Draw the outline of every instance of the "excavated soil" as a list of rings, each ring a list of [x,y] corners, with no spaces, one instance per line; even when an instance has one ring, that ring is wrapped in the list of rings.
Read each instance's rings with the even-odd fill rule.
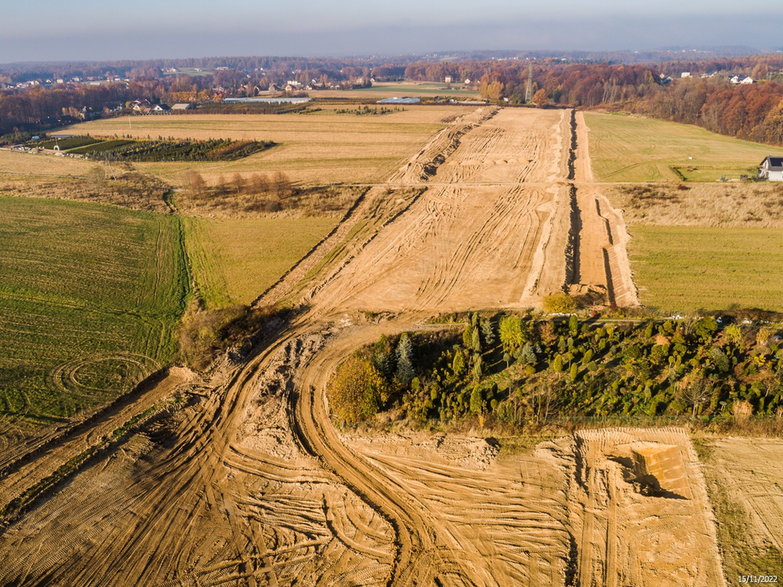
[[[434,313],[452,309],[518,307],[538,303],[542,295],[571,286],[601,288],[619,302],[615,273],[624,257],[616,253],[603,274],[594,256],[624,245],[621,237],[609,243],[591,233],[622,234],[620,215],[603,209],[600,231],[581,199],[584,151],[573,152],[571,112],[554,110],[505,109],[498,112],[483,110],[454,121],[384,185],[374,187],[346,218],[342,225],[258,302],[299,295],[310,307],[292,323],[266,336],[242,363],[224,362],[207,383],[184,382],[179,406],[164,411],[43,493],[26,510],[0,528],[0,583],[82,585],[645,585],[722,584],[714,526],[697,462],[685,432],[679,429],[586,431],[540,444],[529,453],[505,454],[493,438],[415,433],[400,435],[340,434],[330,422],[325,392],[331,372],[348,354],[385,334],[417,329]],[[662,480],[636,479],[632,459],[637,444],[661,446],[676,459],[675,474],[650,465]],[[664,491],[673,478],[687,484],[688,497]],[[374,323],[355,309],[397,313]],[[22,489],[0,481],[6,499]],[[63,444],[58,455],[62,461],[74,452]],[[40,474],[31,469],[30,487]],[[131,414],[112,419],[116,426]],[[576,155],[576,178],[570,172]]]
[[[563,173],[563,138],[565,111],[536,111],[524,109],[506,109],[460,135],[459,144],[439,167],[422,195],[394,222],[386,227],[313,297],[313,304],[322,310],[421,311],[436,312],[495,307],[521,308],[536,304],[542,296],[562,288],[565,282],[565,248],[569,222]],[[409,171],[395,181],[411,180]],[[427,148],[423,156],[431,158]]]
[[[746,575],[777,575],[779,581],[783,570],[783,479],[783,465],[780,460],[783,453],[783,440],[776,438],[744,438],[730,437],[708,441],[709,453],[704,466],[719,523],[725,524],[727,528],[722,545],[725,575],[731,584],[739,582],[739,577]]]

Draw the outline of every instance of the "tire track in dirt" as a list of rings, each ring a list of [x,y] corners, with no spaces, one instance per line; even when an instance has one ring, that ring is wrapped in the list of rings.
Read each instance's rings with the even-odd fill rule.
[[[577,431],[568,449],[572,456],[568,504],[573,528],[579,539],[578,561],[576,583],[584,587],[603,585],[679,585],[684,584],[725,585],[720,565],[720,556],[717,550],[716,531],[698,462],[686,430],[676,428],[639,429],[634,428]],[[676,451],[683,464],[690,495],[688,499],[653,493],[643,494],[633,463],[634,450],[649,450],[651,446]]]
[[[382,187],[367,196],[327,242],[280,285],[281,296],[294,290],[296,275],[309,271],[329,246],[342,247],[336,265],[327,268],[303,298],[313,306],[292,324],[268,335],[243,365],[224,364],[200,394],[168,421],[130,438],[113,459],[91,466],[0,537],[0,552],[18,555],[0,566],[0,582],[109,583],[233,583],[283,585],[304,579],[314,584],[548,584],[569,582],[580,554],[587,569],[594,558],[577,550],[567,478],[576,460],[569,446],[550,445],[525,458],[499,462],[485,441],[455,451],[469,459],[456,467],[442,455],[448,441],[407,455],[362,446],[338,434],[330,421],[324,392],[331,372],[351,351],[386,334],[409,330],[434,312],[472,307],[517,307],[540,298],[543,284],[564,284],[568,208],[563,181],[564,111],[508,109],[489,119],[480,114],[460,136],[443,132],[391,181],[421,183],[421,171],[433,164],[438,185],[400,201]],[[381,324],[356,325],[345,312],[360,309],[396,310],[422,309]],[[466,176],[487,185],[459,185]],[[443,143],[455,147],[440,160]]]
[[[553,153],[564,142],[560,134],[564,111],[534,111],[523,109],[509,109],[465,133],[459,146],[437,172],[437,184],[423,193],[389,229],[381,231],[312,298],[312,303],[324,312],[348,310],[399,311],[451,311],[485,307],[507,307],[518,308],[537,303],[543,293],[530,285],[531,260],[544,255],[547,261],[534,264],[538,274],[531,284],[558,282],[557,290],[563,287],[562,277],[565,260],[565,244],[560,238],[548,238],[552,233],[559,234],[562,219],[556,202],[552,203],[551,191],[561,178],[548,175],[559,170],[561,156],[558,151],[552,161],[539,162],[539,153]],[[504,182],[499,185],[466,186],[459,183],[466,176],[461,170],[465,161],[472,167],[482,166],[471,172],[474,179]],[[538,182],[530,188],[523,183],[507,184],[522,175]],[[539,184],[541,179],[548,179],[551,183]]]

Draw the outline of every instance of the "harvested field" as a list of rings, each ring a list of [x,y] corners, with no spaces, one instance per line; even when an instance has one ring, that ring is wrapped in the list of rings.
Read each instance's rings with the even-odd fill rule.
[[[202,297],[209,309],[238,304],[248,304],[286,272],[290,267],[322,239],[336,225],[337,219],[312,217],[306,218],[275,217],[235,219],[185,218],[186,241],[193,266],[194,277]]]
[[[95,167],[95,163],[86,160],[64,157],[59,157],[42,154],[23,153],[0,149],[0,179],[13,178],[35,178],[42,177],[48,179],[53,177],[86,176],[91,169]]]
[[[182,311],[187,285],[177,222],[171,216],[134,212],[99,205],[51,200],[4,197],[0,199],[0,272],[0,345],[4,350],[0,363],[0,408],[2,412],[2,434],[23,437],[53,424],[64,423],[85,410],[110,401],[171,358],[174,350],[172,333]]]
[[[700,439],[702,459],[709,494],[718,524],[718,537],[723,559],[724,572],[729,584],[738,584],[741,576],[783,576],[783,468],[780,463],[780,456],[783,452],[783,440],[767,438],[738,438]]]
[[[601,181],[620,182],[681,181],[716,181],[722,177],[737,179],[742,173],[754,178],[757,174],[758,165],[770,152],[770,146],[732,138],[710,132],[695,126],[619,114],[586,113],[585,118],[590,130],[591,154],[596,178]]]
[[[127,118],[97,120],[71,127],[68,132],[98,136],[168,137],[200,139],[221,138],[237,140],[272,141],[280,145],[270,150],[235,162],[207,163],[146,163],[137,165],[143,170],[173,183],[179,182],[184,171],[197,168],[211,184],[222,174],[284,171],[295,181],[316,184],[376,182],[383,180],[433,134],[445,126],[442,119],[472,111],[471,107],[437,106],[419,106],[382,116],[360,116],[335,113],[336,107],[309,114],[253,115],[199,115],[132,117],[130,130]]]
[[[783,234],[779,228],[770,228],[631,225],[630,230],[633,238],[628,249],[642,304],[667,312],[691,312],[701,308],[709,310],[729,309],[736,306],[777,311],[783,311]]]
[[[448,84],[432,82],[406,82],[377,82],[368,88],[357,88],[349,90],[315,90],[310,92],[311,96],[316,99],[320,97],[327,98],[344,98],[348,99],[397,97],[406,96],[411,97],[454,96],[467,100],[479,98],[479,91],[463,88],[461,83]]]

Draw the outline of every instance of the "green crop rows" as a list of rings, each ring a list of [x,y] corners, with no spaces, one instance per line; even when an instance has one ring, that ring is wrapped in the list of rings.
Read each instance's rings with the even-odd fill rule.
[[[187,272],[182,250],[179,219],[170,216],[67,201],[0,197],[0,349],[0,428],[38,422],[44,423],[72,417],[82,410],[109,401],[173,357],[174,347],[173,332],[183,311],[188,289]]]

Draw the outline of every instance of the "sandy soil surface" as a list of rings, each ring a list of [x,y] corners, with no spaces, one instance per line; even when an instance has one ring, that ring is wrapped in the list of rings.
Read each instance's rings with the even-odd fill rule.
[[[324,244],[268,293],[270,299],[301,294],[309,309],[292,323],[269,333],[248,358],[237,364],[227,360],[206,383],[189,385],[186,406],[162,414],[106,457],[95,459],[47,493],[20,519],[0,527],[0,583],[23,584],[453,585],[632,584],[721,584],[713,526],[691,448],[681,430],[588,432],[540,445],[528,454],[500,455],[492,438],[420,435],[369,437],[341,435],[330,422],[325,392],[331,372],[349,353],[387,333],[435,327],[421,325],[431,314],[451,309],[521,307],[567,285],[568,247],[587,223],[575,218],[569,183],[570,111],[510,109],[460,118],[433,139],[384,186],[377,186]],[[675,446],[687,472],[688,499],[646,495],[622,474],[625,446],[641,441]],[[401,312],[389,320],[370,322],[357,309]],[[572,265],[594,249],[582,246]],[[336,247],[335,262],[318,265]],[[594,285],[610,288],[596,273]]]
[[[465,131],[453,153],[439,166],[427,189],[402,216],[383,230],[315,296],[313,303],[325,310],[409,310],[437,312],[493,307],[525,307],[536,303],[540,297],[562,287],[565,279],[565,238],[568,231],[562,159],[564,111],[535,111],[524,109],[504,109],[490,119]],[[422,179],[416,165],[409,165],[399,182],[413,182]],[[432,160],[429,148],[418,154],[426,160]]]
[[[35,443],[15,447],[17,451],[3,450],[5,458],[0,466],[0,503],[4,505],[41,481],[54,474],[63,463],[91,448],[104,443],[106,438],[120,426],[136,417],[194,381],[197,377],[188,369],[175,367],[168,370],[160,381],[142,387],[128,397],[122,397],[108,407],[97,411],[83,421],[62,429],[55,430]]]
[[[574,436],[572,473],[568,500],[578,553],[577,582],[581,586],[619,585],[724,585],[717,545],[715,525],[697,457],[685,430],[676,428],[636,429],[583,430]],[[633,466],[633,450],[641,445],[673,448],[684,473],[677,487],[680,494],[664,491],[647,494]],[[666,476],[676,470],[676,465],[658,473],[658,481],[666,491]]]
[[[726,527],[721,534],[721,542],[725,574],[730,584],[737,584],[741,575],[777,575],[779,582],[783,576],[783,464],[780,459],[783,454],[783,440],[770,438],[743,438],[731,437],[706,441],[710,453],[703,463],[718,522]]]

